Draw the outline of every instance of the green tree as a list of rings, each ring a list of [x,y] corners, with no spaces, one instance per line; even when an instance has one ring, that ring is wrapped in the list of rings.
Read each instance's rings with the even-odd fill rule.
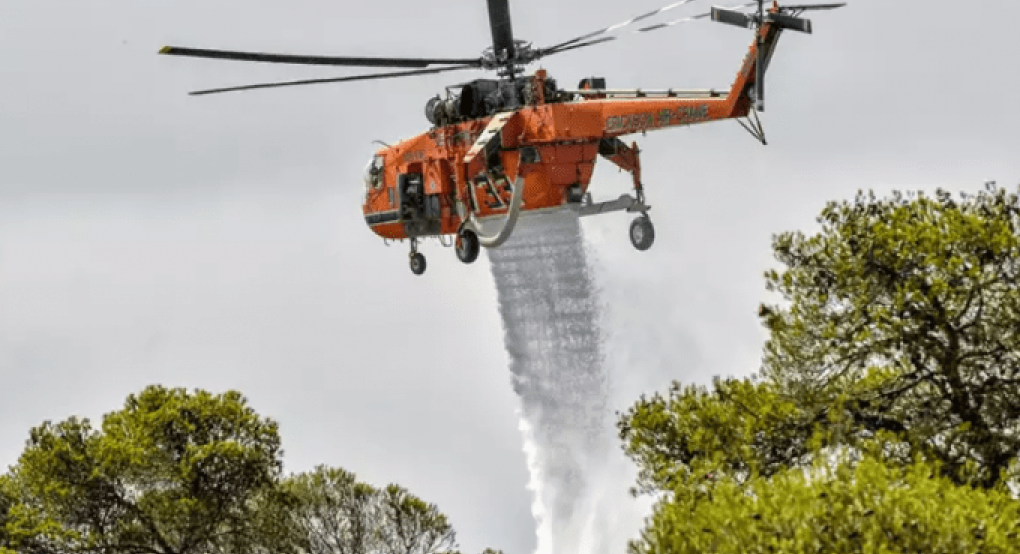
[[[964,495],[975,510],[991,509],[1020,524],[1005,492],[1007,484],[1014,484],[1020,445],[1020,205],[1017,195],[995,190],[955,200],[942,190],[933,197],[877,199],[860,193],[854,202],[829,203],[821,214],[817,234],[785,233],[774,238],[773,248],[786,270],[766,273],[768,288],[782,296],[782,305],[762,305],[760,315],[770,333],[759,377],[715,381],[711,389],[674,383],[668,393],[641,398],[618,422],[626,453],[639,464],[638,492],[666,494],[644,536],[633,548],[643,552],[680,552],[663,546],[676,533],[691,531],[669,518],[692,518],[710,530],[716,524],[779,525],[783,517],[753,504],[748,512],[717,510],[726,497],[759,500],[771,494],[821,494],[825,486],[847,486],[840,503],[872,505],[863,486],[878,473],[857,474],[860,452],[871,451],[869,463],[882,465],[883,479],[910,490],[922,488],[920,474],[937,466],[941,476],[928,505],[945,511],[940,524],[955,533],[964,522],[946,507],[948,495]],[[840,479],[794,482],[796,472],[830,462],[836,453],[848,453]],[[891,537],[884,547],[901,552]],[[753,552],[756,539],[740,543]],[[829,499],[831,509],[846,507]]]
[[[427,503],[401,487],[393,484],[381,489],[359,481],[354,474],[341,468],[319,466],[313,471],[289,477],[284,484],[284,490],[295,502],[291,515],[293,519],[291,540],[304,552],[311,554],[363,554],[376,553],[399,554],[437,554],[454,548],[455,534],[445,515],[433,504]]]
[[[29,443],[10,476],[24,488],[17,498],[20,511],[11,510],[16,525],[28,525],[34,517],[46,523],[36,536],[63,552],[183,554],[217,551],[257,537],[257,499],[277,484],[281,469],[281,451],[276,422],[258,416],[237,391],[219,395],[153,386],[128,397],[123,409],[104,416],[101,430],[94,430],[88,420],[74,418],[55,424],[47,422],[31,431]]]
[[[354,474],[341,468],[319,466],[313,471],[292,476],[286,479],[283,487],[295,500],[295,509],[291,512],[295,534],[291,538],[308,554],[364,554],[377,551],[380,537],[377,531],[378,511],[376,499],[378,492],[374,487],[358,481]]]
[[[427,503],[398,485],[391,484],[379,491],[380,525],[383,546],[382,551],[389,554],[436,554],[447,551],[455,545],[455,534],[445,515],[441,513],[436,505]]]
[[[820,216],[821,231],[810,238],[800,233],[784,233],[774,240],[774,251],[787,270],[767,273],[768,288],[782,295],[786,305],[767,307],[765,321],[771,335],[765,349],[762,375],[794,395],[799,405],[821,404],[828,410],[844,390],[840,416],[854,432],[888,430],[904,433],[912,451],[921,450],[939,460],[959,482],[971,482],[988,488],[998,484],[1020,448],[1020,199],[1002,189],[956,200],[942,189],[933,197],[877,199],[859,194],[855,202],[829,203]]]
[[[248,522],[248,532],[235,534],[220,543],[213,554],[305,554],[310,552],[306,544],[298,540],[301,535],[295,523],[294,515],[299,506],[297,499],[279,484],[275,487],[262,489],[250,500],[248,512],[250,518]]]
[[[10,519],[10,511],[15,506],[17,501],[15,496],[12,492],[9,477],[0,475],[0,554],[10,554],[16,546],[8,526]]]
[[[752,471],[767,477],[796,462],[809,463],[814,446],[811,442],[813,417],[782,394],[777,386],[767,383],[755,383],[750,380],[715,379],[711,391],[704,387],[674,382],[666,395],[657,393],[650,397],[643,397],[622,416],[618,424],[625,451],[638,465],[638,487],[632,492],[650,494],[674,488],[692,478],[696,466],[703,477],[717,471],[725,471],[737,478],[749,476]]]
[[[946,472],[958,481],[992,488],[1003,481],[1020,448],[1020,237],[1020,203],[1016,195],[998,189],[957,201],[942,190],[933,198],[904,199],[900,194],[884,201],[860,194],[854,202],[829,203],[820,216],[821,231],[809,237],[801,233],[784,233],[773,240],[777,257],[788,269],[767,273],[767,287],[783,296],[784,306],[761,306],[762,319],[771,334],[766,344],[760,381],[717,383],[713,393],[674,385],[669,397],[642,398],[622,420],[620,428],[632,456],[638,456],[645,487],[667,486],[670,464],[698,454],[699,447],[724,452],[733,469],[749,469],[752,461],[765,475],[787,465],[811,461],[809,442],[819,425],[830,429],[829,440],[841,445],[885,430],[899,435],[901,448],[893,449],[906,463],[918,452],[942,463]]]
[[[62,552],[55,537],[67,537],[67,533],[56,524],[45,517],[37,502],[28,501],[21,482],[9,475],[0,475],[0,554],[58,554]]]
[[[800,470],[782,470],[768,478],[755,475],[744,481],[722,476],[698,486],[678,488],[672,499],[659,505],[639,541],[631,542],[630,554],[701,554],[810,553],[823,552],[842,553],[863,552],[969,554],[1012,554],[1020,552],[1020,503],[1001,491],[991,491],[958,485],[938,474],[937,466],[924,462],[903,466],[886,463],[879,457],[869,455],[853,464],[845,462],[834,467],[816,460],[810,477]]]

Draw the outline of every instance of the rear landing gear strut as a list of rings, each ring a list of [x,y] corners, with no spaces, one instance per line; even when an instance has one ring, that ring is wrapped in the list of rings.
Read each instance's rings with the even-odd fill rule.
[[[413,236],[410,240],[411,248],[409,259],[411,271],[416,275],[422,275],[426,269],[426,261],[424,255],[417,251],[417,238]]]
[[[641,178],[640,151],[635,142],[628,146],[618,138],[605,138],[599,142],[599,154],[606,158],[623,170],[631,173],[635,196],[624,195],[615,201],[592,204],[589,197],[579,207],[578,211],[582,216],[610,211],[625,210],[629,212],[638,212],[642,214],[632,222],[629,233],[632,244],[637,250],[642,251],[648,250],[654,241],[654,228],[647,213],[650,208],[646,203]]]

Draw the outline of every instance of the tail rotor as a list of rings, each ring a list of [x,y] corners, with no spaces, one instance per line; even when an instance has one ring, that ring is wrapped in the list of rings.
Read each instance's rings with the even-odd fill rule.
[[[765,0],[757,0],[757,13],[749,14],[725,8],[713,7],[711,15],[713,21],[754,30],[756,37],[756,51],[757,55],[755,85],[753,92],[754,96],[755,109],[760,112],[764,112],[764,76],[770,56],[768,52],[764,52],[761,28],[765,23],[775,24],[780,30],[792,30],[812,34],[812,24],[810,20],[798,17],[802,12],[810,10],[829,10],[844,7],[846,3],[780,6],[775,2],[771,10],[766,11],[764,5]]]

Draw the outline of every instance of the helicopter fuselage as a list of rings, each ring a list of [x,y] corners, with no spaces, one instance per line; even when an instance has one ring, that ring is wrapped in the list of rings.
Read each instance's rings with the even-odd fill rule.
[[[752,107],[747,91],[754,81],[756,57],[749,54],[730,91],[620,91],[598,90],[578,91],[570,101],[547,103],[539,94],[532,104],[481,118],[435,127],[424,133],[377,151],[366,171],[363,211],[366,222],[376,234],[386,239],[403,239],[434,235],[455,235],[468,217],[484,220],[507,215],[516,181],[524,185],[520,212],[558,209],[582,202],[588,190],[599,154],[633,175],[636,189],[640,190],[640,166],[636,145],[627,145],[618,139],[624,135],[746,116]],[[544,71],[535,74],[536,89],[543,88]]]

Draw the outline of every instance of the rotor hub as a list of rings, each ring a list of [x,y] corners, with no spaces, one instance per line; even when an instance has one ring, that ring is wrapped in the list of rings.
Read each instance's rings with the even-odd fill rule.
[[[523,71],[524,66],[528,65],[541,57],[541,53],[538,49],[534,48],[532,43],[524,40],[514,40],[513,58],[509,58],[506,54],[506,50],[502,50],[497,53],[494,47],[490,46],[482,52],[481,63],[482,68],[488,70],[495,70],[502,73],[512,67],[515,73]]]

